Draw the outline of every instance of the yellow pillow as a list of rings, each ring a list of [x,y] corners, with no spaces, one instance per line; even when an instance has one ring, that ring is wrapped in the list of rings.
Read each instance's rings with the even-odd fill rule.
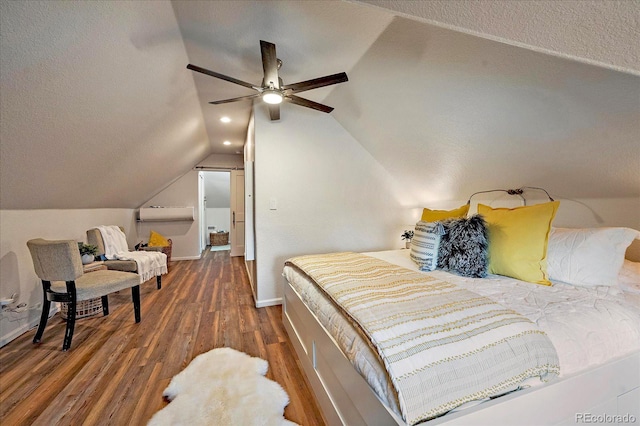
[[[169,242],[165,237],[160,234],[155,232],[156,231],[151,230],[149,239],[148,246],[153,247],[162,247],[169,246]]]
[[[546,261],[548,240],[551,226],[559,205],[559,201],[513,208],[498,208],[494,209],[486,205],[478,204],[478,213],[483,216],[487,224],[489,236],[489,273],[503,275],[534,283],[545,285],[552,285],[548,278]]]
[[[466,218],[469,208],[469,204],[466,204],[454,210],[446,211],[448,210],[433,210],[426,208],[423,209],[423,213],[420,221],[429,222],[433,222],[440,221],[451,218]]]

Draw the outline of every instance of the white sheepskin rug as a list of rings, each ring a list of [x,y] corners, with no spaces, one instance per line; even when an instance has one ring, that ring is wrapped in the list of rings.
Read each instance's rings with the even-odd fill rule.
[[[279,384],[264,377],[269,366],[266,361],[229,348],[219,348],[197,356],[183,371],[173,377],[168,387],[164,390],[163,395],[170,403],[152,417],[148,424],[152,426],[169,425],[257,425],[292,426],[297,425],[283,418],[284,409],[289,402],[289,396]]]

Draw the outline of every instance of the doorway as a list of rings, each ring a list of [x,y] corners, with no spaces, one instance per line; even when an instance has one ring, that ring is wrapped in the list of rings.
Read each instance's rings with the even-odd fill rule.
[[[200,171],[201,199],[201,239],[200,237],[202,250],[207,247],[212,251],[230,250],[230,256],[245,256],[245,202],[244,197],[245,191],[244,170],[232,170],[230,171]]]
[[[228,171],[201,171],[203,187],[202,214],[202,240],[205,246],[210,246],[209,249],[213,251],[227,250],[231,249],[230,239],[231,209],[231,173]]]

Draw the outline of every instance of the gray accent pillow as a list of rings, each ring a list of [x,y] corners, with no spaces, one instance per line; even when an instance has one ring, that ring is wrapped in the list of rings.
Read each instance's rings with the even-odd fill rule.
[[[410,257],[418,266],[421,271],[432,271],[436,268],[438,257],[438,253],[441,235],[445,232],[440,222],[426,222],[420,221],[415,225],[414,236],[411,242],[410,251]]]
[[[488,266],[488,234],[486,224],[482,216],[477,214],[467,218],[448,219],[442,222],[445,233],[440,240],[437,265],[441,269],[467,277],[483,278],[487,276]]]

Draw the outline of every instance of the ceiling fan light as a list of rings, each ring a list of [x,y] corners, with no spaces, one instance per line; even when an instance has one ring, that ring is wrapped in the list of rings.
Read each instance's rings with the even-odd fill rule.
[[[262,97],[263,101],[269,104],[279,104],[282,102],[283,98],[282,94],[279,92],[275,90],[265,90],[262,95]]]

